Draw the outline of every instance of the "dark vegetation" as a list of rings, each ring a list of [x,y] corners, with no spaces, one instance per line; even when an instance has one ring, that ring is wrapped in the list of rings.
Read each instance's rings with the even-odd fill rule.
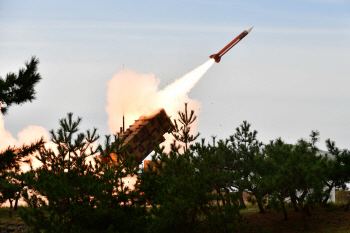
[[[12,216],[13,204],[15,212],[17,209],[18,199],[20,198],[21,192],[25,184],[23,178],[24,174],[20,170],[21,163],[29,163],[28,157],[38,151],[43,147],[44,143],[43,137],[32,144],[19,147],[8,146],[6,150],[0,152],[0,205],[8,200],[10,204],[9,216]],[[25,63],[26,68],[19,69],[18,74],[12,73],[7,73],[5,80],[0,76],[0,108],[1,114],[6,114],[10,106],[14,104],[18,105],[35,99],[35,92],[34,88],[41,78],[40,74],[37,72],[39,61],[36,57],[32,57],[29,62]]]
[[[163,148],[157,145],[152,159],[153,163],[146,171],[142,171],[135,162],[133,155],[121,156],[127,149],[121,147],[123,141],[117,137],[106,136],[105,144],[94,148],[93,144],[99,139],[95,129],[84,133],[79,132],[80,118],[74,119],[72,113],[59,121],[60,127],[56,132],[52,130],[51,135],[55,148],[46,148],[42,139],[30,145],[25,145],[19,148],[11,147],[0,153],[0,202],[10,201],[8,220],[20,216],[29,232],[278,232],[296,232],[308,229],[314,233],[326,229],[325,225],[330,224],[345,230],[350,228],[347,213],[350,201],[343,205],[334,205],[327,203],[333,188],[345,189],[350,179],[350,151],[337,148],[335,143],[329,139],[325,142],[329,152],[321,156],[317,144],[320,134],[316,131],[312,131],[308,140],[301,139],[291,146],[279,138],[265,145],[257,139],[258,134],[245,120],[227,140],[217,140],[213,137],[212,142],[206,143],[204,139],[199,143],[195,141],[199,135],[191,135],[191,125],[196,119],[194,112],[188,112],[186,104],[185,111],[179,113],[179,119],[175,122],[174,137],[170,152],[165,152]],[[8,82],[1,79],[2,88],[0,102],[6,105],[0,105],[1,110],[14,103],[18,104],[34,98],[34,85],[30,85],[29,96],[16,96],[16,91],[8,91],[3,84]],[[39,79],[36,71],[37,59],[33,58],[25,70],[20,70],[18,76],[35,77],[31,82],[24,79],[16,79],[14,74],[9,75],[9,83],[16,83],[16,87],[28,86],[24,83],[35,84]],[[29,155],[34,155],[42,163],[41,167],[22,173],[19,168],[21,163],[28,162]],[[135,175],[139,176],[134,189],[129,189],[125,182],[127,178]],[[13,218],[13,210],[17,210],[17,201],[21,195],[28,206],[19,209]],[[101,163],[107,158],[112,161],[111,153],[117,154],[115,165]],[[243,192],[250,192],[248,209],[243,199]]]
[[[37,72],[39,61],[34,55],[30,60],[30,61],[25,63],[26,68],[20,68],[17,74],[11,72],[7,74],[5,80],[0,76],[0,110],[2,114],[6,114],[10,106],[14,104],[22,104],[28,101],[32,102],[31,101],[35,99],[35,91],[34,87],[41,79],[41,75]]]
[[[236,232],[249,233],[255,232],[276,233],[282,232],[287,233],[305,232],[302,229],[303,227],[300,221],[300,214],[294,211],[292,206],[287,204],[286,206],[289,218],[288,221],[283,220],[283,217],[279,211],[273,210],[267,210],[265,214],[259,213],[258,207],[248,204],[246,209],[240,210],[246,227],[242,228]],[[343,209],[344,205],[340,204],[330,204],[324,207],[322,206],[316,206],[312,208],[312,216],[308,217],[309,228],[306,232],[318,233],[320,232],[329,233],[338,233],[349,232],[350,226],[350,216],[348,212],[344,212]],[[13,217],[9,219],[8,212],[8,208],[2,207],[0,210],[0,227],[2,231],[7,232],[7,229],[14,229],[16,233],[23,233],[28,231],[30,229],[23,222],[23,220],[19,217],[18,212],[14,212]],[[26,207],[18,207],[22,209]],[[95,231],[87,231],[91,233]]]

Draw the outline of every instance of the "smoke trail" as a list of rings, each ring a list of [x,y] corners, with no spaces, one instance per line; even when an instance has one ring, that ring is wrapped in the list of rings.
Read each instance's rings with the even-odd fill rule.
[[[186,74],[182,77],[181,78],[176,80],[171,84],[170,84],[163,90],[159,92],[160,98],[160,99],[170,101],[174,100],[177,97],[185,95],[191,91],[191,90],[207,71],[210,67],[214,64],[215,60],[211,59],[205,63],[192,71]],[[163,101],[163,104],[167,105],[167,103]]]
[[[164,108],[169,115],[176,119],[177,117],[177,111],[184,109],[184,103],[188,102],[188,108],[196,111],[198,115],[201,104],[198,100],[190,99],[187,95],[200,79],[214,63],[213,59],[210,60],[175,81],[167,86],[162,90],[158,89],[160,82],[160,78],[155,78],[155,74],[139,74],[128,69],[119,71],[107,84],[108,88],[107,95],[107,102],[106,111],[108,115],[108,124],[111,135],[119,132],[119,127],[122,126],[122,116],[125,112],[126,120],[126,128],[142,115],[149,115],[159,108]],[[198,119],[193,126],[193,131],[199,123]]]

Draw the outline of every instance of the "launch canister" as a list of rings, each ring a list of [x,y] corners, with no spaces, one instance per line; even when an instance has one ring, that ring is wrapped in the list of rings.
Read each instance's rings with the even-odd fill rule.
[[[216,54],[211,55],[210,58],[215,60],[215,62],[219,63],[221,59],[222,56],[226,53],[234,46],[240,41],[247,35],[248,35],[251,30],[252,30],[253,26],[245,30],[221,50]]]

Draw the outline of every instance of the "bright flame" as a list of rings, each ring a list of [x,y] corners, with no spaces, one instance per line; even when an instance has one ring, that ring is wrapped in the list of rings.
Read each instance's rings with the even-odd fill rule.
[[[187,95],[200,79],[215,62],[212,58],[210,60],[173,82],[162,90],[157,90],[160,83],[160,78],[155,78],[154,74],[139,74],[128,69],[119,71],[107,84],[108,88],[107,95],[107,102],[106,111],[109,117],[108,122],[110,133],[113,134],[119,132],[119,127],[122,126],[122,116],[125,112],[125,126],[126,128],[142,115],[149,115],[159,108],[164,108],[168,115],[172,116],[177,120],[177,111],[183,111],[185,102],[188,102],[188,108],[196,111],[198,115],[201,105],[201,103],[197,100],[190,99]],[[199,123],[198,119],[192,127],[193,131]]]

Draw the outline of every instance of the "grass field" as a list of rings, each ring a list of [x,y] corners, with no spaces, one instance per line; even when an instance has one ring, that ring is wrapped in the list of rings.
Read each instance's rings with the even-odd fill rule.
[[[241,211],[241,213],[245,216],[247,225],[251,227],[245,232],[260,233],[278,233],[282,232],[289,233],[305,232],[316,233],[322,232],[327,233],[350,233],[350,212],[344,212],[342,209],[342,205],[331,204],[326,207],[316,207],[310,208],[311,216],[307,218],[309,228],[307,231],[303,230],[303,225],[301,219],[301,212],[296,212],[291,208],[288,209],[288,221],[283,220],[283,213],[273,210],[269,210],[263,214],[259,213],[258,207],[248,206],[248,208]],[[7,229],[13,229],[15,233],[21,233],[26,231],[27,229],[17,212],[14,212],[12,220],[10,219],[8,214],[9,208],[0,208],[0,220],[1,232],[7,232]]]

